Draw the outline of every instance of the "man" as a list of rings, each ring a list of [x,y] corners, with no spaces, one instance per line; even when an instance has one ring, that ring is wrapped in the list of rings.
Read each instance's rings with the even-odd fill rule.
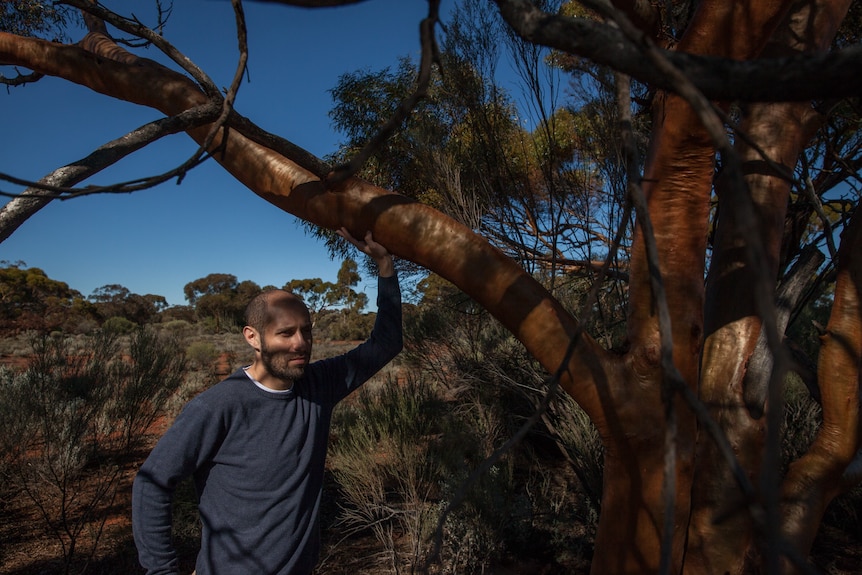
[[[379,274],[378,313],[370,339],[343,355],[309,364],[312,346],[310,312],[298,297],[281,290],[266,291],[249,303],[243,335],[254,351],[254,362],[191,400],[142,465],[134,481],[132,507],[134,536],[141,562],[149,575],[178,574],[178,562],[171,544],[171,513],[173,490],[184,477],[193,476],[199,499],[202,539],[196,565],[196,575],[308,575],[318,560],[320,545],[318,515],[332,407],[399,354],[402,346],[400,289],[390,253],[367,232],[364,241],[356,240],[343,228],[338,233],[376,261]]]

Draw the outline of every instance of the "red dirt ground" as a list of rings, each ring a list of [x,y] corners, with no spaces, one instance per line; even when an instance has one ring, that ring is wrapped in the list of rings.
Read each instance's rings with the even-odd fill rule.
[[[58,542],[47,533],[34,507],[23,493],[9,500],[0,500],[0,575],[51,575],[63,572],[62,551]],[[142,573],[131,538],[130,514],[131,502],[131,485],[135,472],[170,422],[163,418],[154,423],[141,447],[123,457],[119,489],[100,538],[97,552],[85,569],[87,575],[119,575]],[[855,537],[824,526],[815,544],[812,560],[819,573],[826,575],[862,575],[862,532]],[[338,566],[328,565],[324,572],[333,575],[337,573],[370,575],[374,572],[363,568],[360,558],[373,556],[379,552],[379,546],[372,537],[358,538],[341,544],[338,556],[330,561]],[[513,575],[520,574],[539,575],[552,572],[535,562],[522,561],[509,565],[499,565],[484,571],[489,575]],[[26,366],[26,359],[13,356],[0,356],[0,365]],[[219,360],[217,376],[226,376],[232,368],[226,353]],[[193,554],[188,554],[180,560],[185,573],[192,573],[194,559]],[[588,566],[583,565],[583,569],[568,572],[572,575],[588,572]],[[81,573],[83,565],[77,563],[71,573]]]

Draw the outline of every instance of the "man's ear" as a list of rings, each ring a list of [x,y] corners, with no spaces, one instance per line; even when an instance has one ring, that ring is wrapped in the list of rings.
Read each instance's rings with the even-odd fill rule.
[[[246,341],[254,350],[259,351],[261,346],[260,345],[260,339],[257,330],[250,326],[245,326],[243,329],[243,334]]]

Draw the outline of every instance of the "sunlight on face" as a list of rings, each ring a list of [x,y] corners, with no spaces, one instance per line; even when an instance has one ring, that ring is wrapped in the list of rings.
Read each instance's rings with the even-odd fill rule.
[[[261,361],[268,374],[284,381],[294,381],[302,376],[311,356],[312,346],[312,334],[310,314],[300,300],[281,298],[270,302],[270,320],[260,337],[261,349]]]

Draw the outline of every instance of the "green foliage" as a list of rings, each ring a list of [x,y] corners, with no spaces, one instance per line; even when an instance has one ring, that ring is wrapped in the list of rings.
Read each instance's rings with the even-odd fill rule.
[[[424,387],[407,383],[403,390],[395,380],[390,379],[376,391],[367,386],[359,393],[357,406],[341,409],[335,428],[336,439],[330,451],[335,475],[349,504],[345,506],[341,519],[349,531],[371,529],[386,551],[396,572],[404,561],[414,566],[422,557],[424,545],[433,523],[434,509],[431,500],[441,477],[440,458],[429,454],[439,442],[432,438],[438,426],[441,407]],[[406,557],[402,557],[402,550],[396,543],[396,534],[403,535],[408,542]]]
[[[123,317],[116,316],[107,319],[102,325],[102,329],[108,332],[124,335],[132,333],[138,326],[130,320]]]
[[[46,529],[63,548],[64,570],[68,574],[73,558],[82,552],[78,547],[86,528],[94,521],[105,520],[100,514],[112,500],[118,485],[117,465],[98,457],[101,453],[99,422],[109,398],[108,387],[104,384],[111,367],[111,359],[117,349],[115,337],[104,335],[88,341],[88,347],[80,348],[61,338],[41,336],[33,340],[33,361],[24,373],[5,378],[3,392],[0,396],[3,415],[15,413],[11,420],[2,419],[3,450],[10,462],[5,479],[32,500]],[[95,541],[85,554],[95,551]]]
[[[353,288],[359,283],[361,277],[358,271],[358,267],[355,261],[349,258],[344,260],[337,274],[337,281],[333,291],[333,298],[335,305],[343,305],[349,310],[357,312],[361,312],[367,304],[367,295],[355,292]]]
[[[517,431],[525,419],[533,415],[547,389],[546,380],[549,375],[535,363],[520,343],[487,314],[463,311],[464,307],[450,306],[445,300],[437,305],[422,306],[407,318],[407,350],[405,359],[414,367],[422,370],[456,402],[464,426],[473,437],[483,438],[470,462],[473,468]],[[526,438],[507,455],[511,479],[499,468],[496,481],[510,481],[509,500],[520,509],[514,516],[521,517],[525,514],[533,519],[508,521],[501,517],[496,524],[497,536],[511,548],[538,539],[547,543],[546,531],[554,532],[559,540],[570,544],[575,535],[572,529],[575,525],[595,526],[600,505],[603,454],[598,434],[586,416],[570,398],[558,395]],[[560,469],[554,474],[563,481],[556,483],[545,475],[549,469]],[[554,557],[564,549],[538,546]],[[551,507],[558,510],[551,514],[544,511]],[[565,506],[560,506],[560,496],[565,499]],[[495,503],[487,513],[498,508]]]
[[[581,525],[594,525],[600,505],[602,448],[594,428],[569,398],[559,397],[524,442],[510,450],[468,485],[469,475],[509,438],[536,408],[545,376],[529,358],[522,346],[491,318],[464,305],[451,305],[452,297],[440,297],[434,305],[428,302],[406,317],[408,377],[401,381],[390,380],[379,386],[367,386],[336,412],[331,458],[333,472],[347,501],[341,520],[349,532],[371,529],[381,544],[395,571],[420,568],[433,550],[426,544],[450,502],[454,504],[439,533],[441,546],[439,557],[442,572],[479,573],[511,553],[540,557],[546,565],[567,565],[584,560],[591,532],[577,529]],[[583,554],[573,558],[571,549],[584,549]]]
[[[159,315],[160,321],[163,323],[169,323],[175,321],[180,321],[185,322],[188,324],[193,324],[196,320],[194,308],[190,306],[172,306],[162,311]]]
[[[65,31],[66,26],[81,20],[75,9],[67,6],[59,5],[52,1],[30,0],[7,0],[0,4],[0,30],[13,34],[25,36],[38,37],[61,42],[67,38]]]
[[[290,281],[283,286],[283,289],[296,295],[301,298],[309,309],[312,319],[316,318],[317,314],[332,303],[332,295],[335,285],[330,282],[324,282],[319,278],[309,278],[307,279],[295,279]]]
[[[241,332],[243,325],[239,312],[230,313],[224,312],[219,312],[202,318],[198,323],[205,332],[214,334],[223,333],[228,333],[237,334]]]
[[[214,273],[190,282],[184,286],[184,293],[189,303],[194,307],[198,317],[210,320],[212,330],[217,333],[223,329],[235,329],[243,324],[243,315],[246,307],[253,297],[261,292],[261,288],[254,282],[247,280],[239,283],[235,275]]]
[[[442,181],[435,181],[436,168],[454,154],[467,160],[473,152],[481,152],[471,142],[476,142],[477,132],[470,131],[471,109],[491,109],[499,104],[489,101],[482,78],[472,69],[447,56],[445,66],[454,74],[450,81],[435,74],[427,96],[419,104],[405,126],[388,141],[386,146],[377,152],[363,172],[363,176],[379,185],[399,190],[403,194],[417,198],[427,195],[429,189],[440,191],[441,201],[449,191]],[[416,66],[406,59],[402,59],[395,70],[385,69],[378,72],[355,72],[342,75],[336,87],[331,91],[335,105],[330,115],[336,128],[347,135],[341,154],[346,156],[361,147],[392,114],[400,102],[415,89]],[[508,118],[509,114],[500,112],[499,119]]]
[[[188,566],[183,572],[192,572],[197,554],[200,548],[201,525],[197,502],[197,494],[193,478],[189,477],[179,483],[174,494],[172,524],[172,539],[180,561],[181,568]]]
[[[810,446],[822,424],[822,410],[819,404],[813,400],[807,390],[795,377],[790,376],[785,395],[785,405],[782,435],[782,458],[783,472],[786,472],[788,466],[806,452]]]
[[[315,339],[345,341],[358,341],[366,339],[372,328],[377,314],[371,313],[360,313],[351,309],[326,310],[317,316],[314,326],[315,334]]]
[[[214,273],[188,283],[184,287],[184,293],[186,298],[190,305],[196,305],[201,297],[210,296],[221,294],[226,294],[234,292],[238,285],[236,276],[229,274]]]
[[[330,308],[339,307],[358,313],[362,311],[367,304],[367,295],[355,292],[353,288],[359,283],[361,277],[358,271],[358,264],[353,260],[347,257],[342,263],[337,274],[336,283],[324,282],[319,278],[303,279],[294,279],[284,285],[283,289],[293,293],[302,298],[309,309],[312,319],[316,326],[319,318]]]
[[[188,321],[180,319],[175,319],[161,323],[160,328],[164,331],[170,333],[181,339],[190,335],[194,328],[192,324]]]
[[[503,31],[499,20],[479,2],[468,0],[454,8],[443,41],[440,57],[445,74],[433,73],[428,92],[399,131],[374,153],[361,176],[432,206],[477,231],[531,272],[551,277],[573,275],[590,278],[597,255],[606,254],[617,227],[632,224],[619,219],[625,195],[625,181],[614,113],[614,93],[584,73],[583,84],[589,84],[572,103],[556,99],[558,71],[544,67],[543,52]],[[415,90],[416,67],[409,60],[401,60],[395,69],[346,73],[332,93],[335,106],[331,114],[335,127],[347,136],[336,162],[356,152],[392,114],[397,104]],[[495,68],[502,52],[514,62],[525,89],[519,107],[503,86],[495,83]],[[626,276],[614,273],[613,280],[621,282]]]
[[[122,285],[116,284],[109,284],[96,289],[88,298],[93,302],[96,310],[102,318],[121,317],[125,318],[136,324],[144,324],[156,317],[159,312],[167,308],[167,303],[164,297],[152,294],[142,295],[132,293]]]
[[[0,267],[0,332],[8,333],[18,331],[35,330],[43,332],[60,331],[67,333],[92,333],[99,325],[109,319],[108,329],[120,328],[122,333],[127,333],[137,324],[141,325],[157,320],[159,313],[167,309],[165,297],[153,294],[141,295],[132,293],[122,285],[110,284],[97,288],[87,299],[64,283],[50,278],[39,268],[25,268],[20,262]],[[122,325],[112,317],[126,320]]]
[[[126,449],[136,445],[150,426],[164,411],[165,405],[182,383],[187,365],[185,356],[178,352],[178,343],[173,337],[159,336],[152,328],[140,328],[132,335],[129,345],[129,360],[118,363],[110,380],[113,385],[113,396],[107,416],[114,426],[122,431]]]
[[[186,349],[186,357],[193,365],[199,369],[203,369],[212,366],[218,357],[219,353],[215,346],[212,343],[204,341],[194,341]]]
[[[89,316],[90,312],[81,294],[70,288],[66,283],[48,278],[44,271],[38,268],[27,268],[17,263],[0,267],[0,329],[8,331],[36,329],[45,332],[61,328],[74,317]]]

